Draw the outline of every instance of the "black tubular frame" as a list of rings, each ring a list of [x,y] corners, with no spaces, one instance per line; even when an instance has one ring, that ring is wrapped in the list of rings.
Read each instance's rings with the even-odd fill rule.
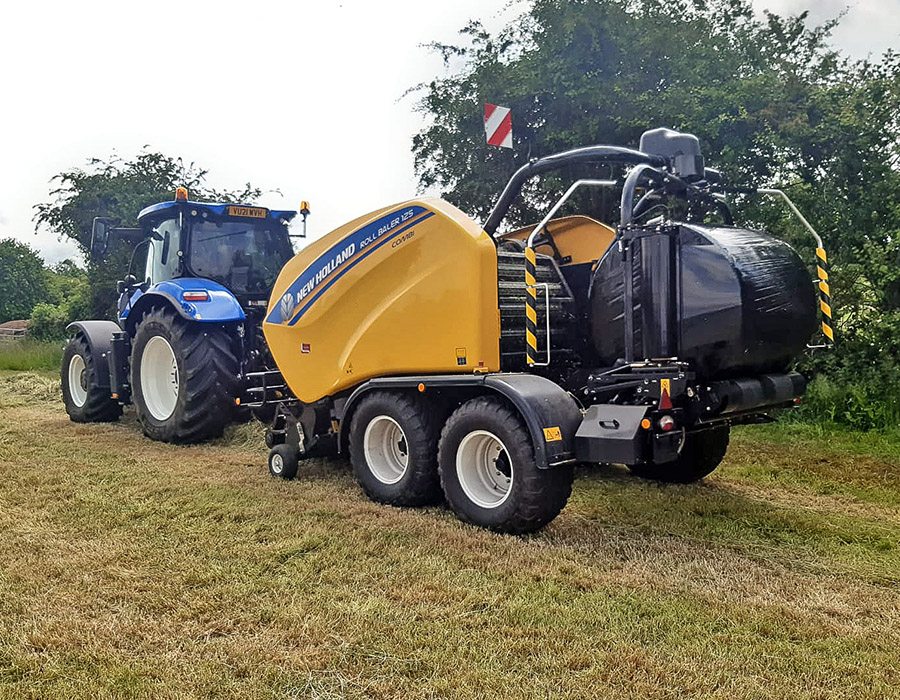
[[[493,236],[526,182],[534,176],[570,165],[587,162],[644,165],[662,169],[668,166],[667,159],[624,147],[597,145],[567,151],[542,158],[522,166],[510,179],[497,201],[483,228],[488,235]]]

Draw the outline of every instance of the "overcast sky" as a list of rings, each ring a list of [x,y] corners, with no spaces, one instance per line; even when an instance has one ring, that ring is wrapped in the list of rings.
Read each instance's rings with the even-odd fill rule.
[[[4,97],[0,119],[0,238],[11,236],[28,242],[52,262],[74,254],[75,246],[48,233],[33,235],[32,205],[49,198],[49,178],[65,169],[84,165],[91,156],[134,155],[144,146],[200,164],[211,172],[211,185],[234,189],[247,182],[284,193],[267,195],[261,203],[276,208],[298,208],[302,199],[311,201],[310,233],[315,237],[365,212],[413,196],[417,187],[412,173],[411,137],[422,124],[411,97],[402,97],[407,88],[442,73],[441,61],[420,45],[433,40],[451,42],[468,18],[479,18],[494,30],[526,8],[526,0],[456,0],[446,3],[403,0],[310,2],[133,2],[94,0],[51,2],[5,3],[0,24],[0,76]],[[850,8],[834,39],[839,46],[858,58],[900,47],[900,0],[755,0],[758,7],[793,13],[810,8],[813,21],[821,21]]]

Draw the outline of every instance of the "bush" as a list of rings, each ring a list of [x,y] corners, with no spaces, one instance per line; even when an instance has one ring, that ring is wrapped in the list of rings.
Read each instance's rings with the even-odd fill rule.
[[[54,271],[48,271],[48,283],[55,300],[38,304],[33,308],[28,334],[30,338],[39,341],[51,341],[66,338],[66,326],[73,321],[82,320],[90,316],[90,288],[86,274],[77,268],[62,268],[58,266]]]

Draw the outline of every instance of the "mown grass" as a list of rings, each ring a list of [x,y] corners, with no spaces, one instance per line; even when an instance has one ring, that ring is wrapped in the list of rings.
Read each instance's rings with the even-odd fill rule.
[[[64,345],[63,341],[46,342],[39,342],[26,339],[16,339],[18,340],[0,342],[0,370],[26,371],[45,370],[59,370]]]
[[[830,442],[792,427],[737,430],[723,467],[700,486],[661,486],[632,478],[614,467],[580,471],[569,506],[544,532],[525,538],[500,536],[463,525],[442,507],[406,510],[378,506],[364,499],[342,460],[307,462],[294,483],[272,481],[265,472],[265,450],[257,427],[239,425],[215,445],[176,448],[143,439],[129,414],[117,425],[70,424],[58,402],[58,381],[51,375],[0,373],[0,698],[90,697],[409,698],[888,698],[900,687],[900,462],[887,444],[871,450],[849,433]]]

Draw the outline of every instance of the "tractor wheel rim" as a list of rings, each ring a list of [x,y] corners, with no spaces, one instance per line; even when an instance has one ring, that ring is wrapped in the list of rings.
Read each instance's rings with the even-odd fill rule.
[[[277,474],[281,474],[283,470],[284,466],[284,461],[281,455],[276,453],[272,457],[272,469],[273,473]]]
[[[466,435],[461,442],[456,455],[456,467],[458,480],[465,495],[475,504],[486,509],[496,508],[506,502],[512,491],[514,476],[513,463],[503,442],[492,433],[482,430],[476,430]]]
[[[372,419],[368,424],[365,431],[363,442],[366,463],[374,477],[384,484],[393,484],[399,482],[405,474],[409,465],[409,453],[408,442],[402,429],[394,419],[386,415],[379,415]]]
[[[179,377],[177,363],[173,349],[167,340],[161,336],[153,336],[145,347],[141,360],[140,376],[141,390],[146,408],[157,421],[164,421],[171,417],[175,410],[179,394]]]
[[[86,366],[83,358],[80,354],[76,354],[71,358],[68,369],[68,378],[69,392],[73,403],[79,408],[84,406],[87,400],[87,390],[86,383],[87,379]]]

